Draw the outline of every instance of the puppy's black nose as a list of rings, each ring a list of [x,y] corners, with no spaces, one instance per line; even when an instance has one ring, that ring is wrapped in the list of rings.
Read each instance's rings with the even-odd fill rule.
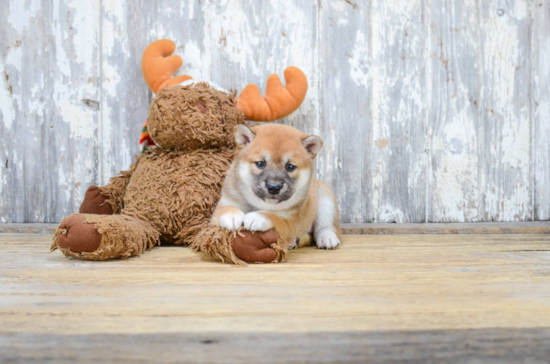
[[[271,183],[267,184],[267,189],[270,194],[274,195],[278,194],[281,190],[282,188],[282,184],[274,183]]]

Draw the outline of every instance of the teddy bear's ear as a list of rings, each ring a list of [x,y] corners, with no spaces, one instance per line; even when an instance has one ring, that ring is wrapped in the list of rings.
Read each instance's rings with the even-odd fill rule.
[[[155,93],[159,93],[162,89],[172,85],[176,85],[193,78],[187,75],[184,75],[176,77],[172,77],[178,69],[183,63],[181,57],[177,56],[170,56],[174,51],[176,46],[174,42],[168,39],[162,39],[149,44],[144,51],[142,58],[142,72],[146,82],[151,90]]]
[[[290,66],[285,69],[284,75],[286,83],[286,87],[282,85],[281,81],[277,75],[273,74],[268,77],[265,97],[262,96],[257,86],[253,84],[248,84],[237,99],[237,106],[241,109],[247,120],[256,121],[272,121],[280,119],[289,115],[293,112],[300,106],[304,99],[308,88],[307,78],[301,70],[296,67]]]

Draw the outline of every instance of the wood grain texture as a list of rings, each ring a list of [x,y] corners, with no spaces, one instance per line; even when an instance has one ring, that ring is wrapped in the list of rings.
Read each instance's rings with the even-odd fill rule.
[[[287,65],[299,66],[307,75],[310,88],[302,107],[281,122],[322,137],[326,143],[317,161],[317,175],[335,188],[344,223],[522,221],[550,219],[550,80],[550,4],[546,1],[451,1],[447,0],[381,1],[302,1],[250,2],[242,0],[198,0],[179,2],[164,0],[79,1],[57,0],[51,2],[29,1],[4,1],[0,6],[0,169],[0,223],[27,222],[57,222],[77,209],[89,184],[106,184],[111,176],[128,167],[138,150],[138,138],[152,96],[141,76],[140,55],[149,42],[165,37],[175,40],[184,64],[179,72],[214,82],[227,89],[241,90],[249,83],[256,83],[263,92],[268,74],[277,73],[281,78]]]
[[[97,133],[99,120],[98,107],[100,78],[99,65],[99,9],[96,2],[44,2],[2,1],[0,20],[1,43],[0,80],[0,121],[2,167],[0,171],[0,222],[24,221],[43,222],[57,221],[78,208],[88,185],[98,179],[97,149],[98,145]]]
[[[101,72],[102,76],[100,113],[101,117],[99,132],[100,148],[99,152],[100,174],[97,184],[101,186],[107,184],[110,178],[116,175],[120,171],[128,168],[133,161],[133,156],[139,154],[139,143],[134,142],[139,139],[141,127],[147,118],[148,108],[151,93],[143,79],[141,72],[141,56],[145,47],[150,41],[151,28],[154,23],[150,17],[136,16],[136,14],[154,14],[151,2],[145,1],[101,1]]]
[[[483,77],[482,111],[483,129],[483,161],[484,221],[516,221],[533,219],[533,199],[532,120],[530,116],[531,104],[531,24],[529,6],[533,2],[492,0],[481,2],[481,30]]]
[[[404,1],[372,1],[372,48],[374,67],[372,82],[373,86],[372,122],[374,145],[366,145],[373,150],[369,163],[372,167],[372,195],[374,210],[374,221],[387,223],[426,222],[426,172],[427,160],[425,91],[424,42],[425,38],[424,21],[425,11],[423,2],[419,0]]]
[[[535,1],[532,8],[533,20],[533,33],[531,45],[532,55],[532,77],[533,87],[532,114],[534,126],[534,171],[535,175],[534,186],[534,212],[536,220],[550,220],[550,143],[548,139],[550,132],[550,1]]]
[[[481,119],[482,67],[478,1],[466,1],[462,2],[442,0],[427,1],[429,53],[427,65],[430,76],[427,87],[428,123],[430,143],[429,196],[429,211],[428,222],[468,222],[482,221],[483,192],[480,180],[480,173],[483,159],[481,151],[483,125]]]
[[[370,24],[364,20],[370,18],[370,7],[366,4],[360,6],[340,1],[321,1],[319,21],[319,64],[322,77],[320,100],[320,108],[322,120],[320,134],[325,142],[317,162],[319,178],[330,184],[336,191],[342,221],[351,222],[373,221],[372,180],[369,164],[372,139],[372,126],[364,120],[371,115],[372,81],[371,71],[372,61],[370,46],[371,33]]]
[[[130,362],[159,363],[363,363],[411,363],[415,364],[438,363],[470,363],[501,364],[505,363],[546,364],[550,353],[550,328],[524,329],[487,329],[466,330],[390,331],[331,333],[234,333],[222,332],[200,333],[102,334],[73,335],[51,334],[0,334],[0,362],[29,362],[52,363],[64,362],[95,363],[126,363]]]
[[[341,248],[333,251],[304,248],[290,252],[287,264],[251,265],[245,268],[219,263],[183,247],[161,247],[145,253],[138,259],[107,261],[101,263],[68,259],[58,252],[48,253],[52,235],[22,234],[1,234],[0,239],[0,332],[5,333],[61,333],[65,334],[211,332],[341,332],[364,331],[550,327],[550,289],[548,247],[550,235],[345,235]]]
[[[240,267],[215,262],[184,247],[159,247],[136,259],[95,262],[68,259],[58,252],[48,253],[52,235],[26,234],[0,234],[0,358],[36,358],[69,355],[73,358],[92,358],[99,352],[105,353],[104,361],[134,357],[135,353],[158,356],[157,361],[168,361],[165,352],[180,353],[183,347],[209,358],[216,349],[229,353],[227,344],[238,352],[246,346],[240,338],[250,338],[248,354],[264,348],[279,348],[281,357],[307,351],[312,344],[333,348],[326,357],[335,359],[344,355],[381,355],[394,345],[418,356],[437,353],[452,355],[514,353],[530,347],[533,355],[547,347],[546,333],[550,325],[549,235],[408,235],[344,236],[341,248],[331,251],[304,248],[290,252],[288,263],[255,265]]]

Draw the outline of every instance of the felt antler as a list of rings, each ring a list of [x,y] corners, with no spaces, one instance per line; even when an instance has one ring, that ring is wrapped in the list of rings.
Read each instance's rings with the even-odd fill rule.
[[[193,78],[187,75],[183,75],[178,77],[172,77],[178,69],[183,63],[181,57],[177,56],[168,56],[174,52],[176,46],[174,42],[168,39],[162,39],[149,44],[144,51],[142,58],[142,72],[146,82],[152,91],[156,93],[169,86],[178,84]]]
[[[303,72],[296,67],[290,66],[285,69],[284,74],[287,87],[283,86],[278,76],[274,73],[268,77],[265,97],[262,97],[258,87],[253,84],[248,84],[237,99],[237,106],[241,109],[248,120],[255,121],[273,121],[287,116],[296,110],[304,100],[308,86],[307,80]]]

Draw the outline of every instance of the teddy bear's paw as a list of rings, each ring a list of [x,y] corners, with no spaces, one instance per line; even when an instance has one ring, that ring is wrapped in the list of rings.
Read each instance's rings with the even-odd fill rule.
[[[265,232],[256,232],[244,231],[232,239],[232,248],[235,255],[245,262],[251,263],[258,262],[267,263],[275,261],[278,255],[276,251],[270,246],[277,243],[279,236],[275,230],[271,229]]]
[[[319,249],[334,249],[340,245],[340,241],[335,233],[331,231],[324,231],[319,234],[316,239],[316,244]]]
[[[96,251],[101,244],[102,236],[97,230],[94,224],[87,223],[83,215],[74,214],[63,219],[58,227],[63,231],[57,236],[57,243],[60,248],[69,250],[75,253],[90,252]]]
[[[101,193],[99,187],[95,186],[90,186],[87,190],[79,211],[81,213],[92,214],[109,215],[113,215],[112,205],[108,202],[108,198]]]
[[[245,214],[241,211],[237,211],[239,212],[229,212],[222,215],[219,222],[221,227],[230,230],[237,230],[241,228],[243,224],[243,221],[245,217]]]
[[[271,221],[261,213],[257,212],[252,212],[245,215],[244,220],[244,226],[246,230],[253,231],[266,231],[274,227]]]

